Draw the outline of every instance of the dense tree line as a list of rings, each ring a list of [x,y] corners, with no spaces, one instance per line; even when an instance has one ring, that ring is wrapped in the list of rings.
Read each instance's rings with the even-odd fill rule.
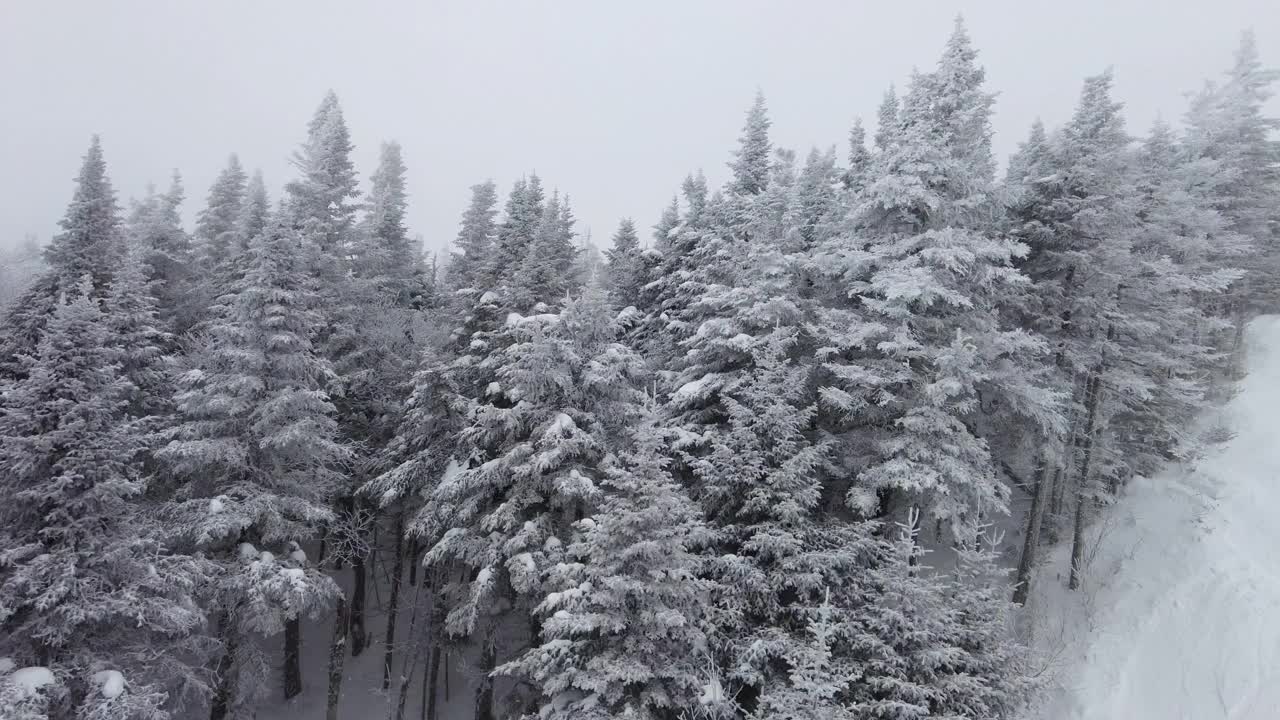
[[[1276,74],[1263,68],[1247,35],[1227,76],[1195,95],[1179,130],[1159,123],[1140,139],[1127,132],[1109,71],[1085,80],[1073,117],[1054,131],[1037,122],[1000,179],[990,140],[994,95],[961,24],[936,64],[882,100],[871,141],[856,122],[843,161],[834,148],[799,155],[773,145],[764,96],[752,103],[722,188],[692,173],[644,241],[633,220],[621,220],[603,266],[578,238],[570,198],[532,174],[516,181],[503,202],[492,180],[473,185],[448,264],[438,271],[406,228],[405,164],[399,144],[386,142],[363,197],[338,97],[325,96],[293,158],[296,174],[276,203],[234,155],[209,191],[192,233],[183,228],[181,178],[121,211],[96,137],[85,156],[71,204],[32,281],[11,283],[0,347],[0,702],[18,718],[249,718],[264,693],[327,687],[330,719],[337,717],[346,660],[376,647],[394,720],[405,718],[410,679],[423,674],[425,717],[435,718],[444,657],[474,669],[474,718],[1011,718],[1035,685],[1010,622],[1033,586],[1042,541],[1072,543],[1071,588],[1081,583],[1084,528],[1130,477],[1197,451],[1192,420],[1237,369],[1244,322],[1277,304],[1280,149],[1263,108]],[[332,619],[327,678],[302,677],[303,616]],[[1005,554],[991,527],[1002,522],[1023,527],[1020,546]],[[375,617],[368,596],[385,575],[389,596]]]

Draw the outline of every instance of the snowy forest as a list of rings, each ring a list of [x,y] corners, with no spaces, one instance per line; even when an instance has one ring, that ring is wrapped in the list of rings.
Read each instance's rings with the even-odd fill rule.
[[[126,720],[286,718],[421,720],[1019,719],[1046,679],[1026,600],[1049,583],[1079,593],[1089,551],[1086,531],[1133,479],[1196,456],[1218,440],[1195,419],[1233,393],[1247,322],[1278,307],[1280,150],[1265,106],[1279,75],[1261,64],[1250,33],[1172,123],[1129,129],[1109,70],[1083,80],[1073,116],[1059,128],[1036,123],[1007,160],[991,149],[995,91],[961,22],[939,53],[835,146],[800,153],[774,145],[765,95],[750,98],[739,138],[724,138],[729,182],[714,188],[696,168],[650,218],[622,219],[602,253],[577,230],[570,188],[537,175],[474,181],[448,256],[429,255],[407,225],[406,156],[388,141],[364,183],[338,97],[330,92],[298,134],[293,176],[274,199],[262,175],[232,154],[187,228],[181,176],[125,204],[109,179],[110,137],[91,139],[56,236],[14,244],[0,268],[0,716],[6,720]],[[1066,575],[1042,571],[1050,548],[1070,554]]]

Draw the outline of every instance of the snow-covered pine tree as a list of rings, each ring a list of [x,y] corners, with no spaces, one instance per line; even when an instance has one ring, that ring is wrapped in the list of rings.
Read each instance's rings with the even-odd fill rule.
[[[573,220],[567,197],[562,201],[554,190],[541,213],[539,223],[525,252],[509,281],[508,288],[511,307],[520,312],[530,312],[536,305],[557,306],[579,288],[580,282],[573,274],[577,252],[574,241]]]
[[[290,218],[305,237],[333,262],[344,257],[351,247],[358,206],[355,201],[359,194],[357,175],[350,157],[353,146],[337,96],[333,91],[329,91],[309,122],[307,139],[293,157],[293,164],[301,176],[286,185]]]
[[[248,177],[237,156],[233,154],[229,157],[227,165],[219,174],[209,191],[205,208],[198,214],[194,233],[196,244],[195,254],[198,267],[205,278],[205,282],[211,282],[208,278],[226,275],[228,265],[237,252],[240,242],[237,237],[238,225],[245,201]],[[216,288],[204,293],[211,298],[215,298],[222,293]]]
[[[198,559],[165,551],[155,518],[139,503],[147,485],[140,474],[146,436],[130,419],[131,397],[136,390],[122,371],[111,316],[104,313],[91,275],[84,275],[79,285],[64,290],[46,324],[34,354],[22,356],[25,376],[7,389],[0,421],[0,459],[6,468],[0,486],[6,499],[0,512],[0,653],[23,665],[48,667],[61,687],[51,717],[108,717],[141,720],[165,720],[176,703],[200,698],[207,689],[200,666],[206,653],[198,634],[205,620],[193,599],[210,568]],[[104,674],[122,679],[104,686]]]
[[[419,319],[412,305],[423,295],[420,253],[416,251],[404,223],[407,207],[403,160],[399,144],[389,143],[383,145],[379,167],[373,175],[366,213],[351,244],[350,275],[345,279],[341,310],[334,314],[342,331],[331,336],[328,349],[342,389],[334,400],[343,439],[356,452],[349,466],[352,472],[351,488],[338,499],[347,525],[358,531],[367,530],[368,512],[356,490],[384,470],[383,450],[394,437],[404,401],[400,392],[412,373]],[[344,558],[334,558],[335,563],[350,563],[354,575],[347,611],[352,657],[360,656],[367,644],[365,621],[368,557],[360,550]],[[368,544],[357,538],[357,550]]]
[[[1215,208],[1213,195],[1221,184],[1229,182],[1235,173],[1214,159],[1190,157],[1166,123],[1155,124],[1137,155],[1138,224],[1132,246],[1133,262],[1140,272],[1129,278],[1125,295],[1139,301],[1125,311],[1143,318],[1121,331],[1133,339],[1125,351],[1130,362],[1143,368],[1147,379],[1141,402],[1128,402],[1122,414],[1110,419],[1114,440],[1131,471],[1149,475],[1167,460],[1195,450],[1194,420],[1204,408],[1213,371],[1221,365],[1221,353],[1214,343],[1229,327],[1229,319],[1208,314],[1207,309],[1221,306],[1230,286],[1244,274],[1228,265],[1243,260],[1249,250],[1249,239],[1229,229],[1227,219]]]
[[[1234,361],[1238,367],[1245,321],[1254,313],[1273,311],[1280,296],[1280,284],[1275,279],[1280,273],[1280,220],[1274,199],[1280,190],[1280,143],[1274,136],[1280,120],[1265,113],[1280,71],[1263,67],[1252,31],[1243,34],[1232,65],[1221,84],[1207,86],[1194,100],[1186,118],[1186,145],[1192,157],[1216,161],[1229,173],[1212,189],[1212,206],[1226,220],[1226,228],[1252,242],[1252,254],[1245,259],[1231,258],[1231,248],[1223,249],[1227,262],[1243,267],[1248,274],[1230,290],[1227,306],[1211,309],[1230,318],[1234,326],[1234,335],[1221,344],[1235,354]]]
[[[1038,117],[1032,124],[1027,139],[1019,144],[1017,151],[1011,155],[1006,169],[1004,185],[1012,204],[1017,205],[1019,196],[1027,186],[1041,180],[1048,172],[1049,155],[1053,151],[1043,123]]]
[[[560,561],[548,569],[544,594],[534,611],[543,616],[541,642],[499,671],[531,680],[542,690],[539,715],[543,720],[624,717],[658,720],[694,710],[711,653],[704,628],[714,585],[701,577],[704,559],[697,554],[711,539],[698,508],[667,470],[667,434],[653,417],[633,430],[634,446],[604,472],[595,511],[574,524],[574,531]]]
[[[530,611],[543,599],[543,574],[568,539],[571,525],[595,502],[611,440],[632,415],[642,366],[639,358],[615,340],[618,332],[603,291],[591,286],[559,314],[546,313],[525,317],[512,312],[507,319],[505,349],[491,353],[482,361],[494,379],[478,397],[457,443],[465,466],[441,479],[423,511],[428,517],[447,518],[449,523],[440,540],[426,553],[429,565],[450,564],[465,569],[463,587],[446,589],[458,599],[449,607],[446,630],[456,636],[470,636],[479,646],[479,670],[487,679],[499,655],[540,644],[539,624]],[[528,617],[528,631],[507,639],[514,647],[500,647],[496,630],[510,618]],[[477,717],[495,718],[491,682],[484,681],[477,695]],[[536,702],[536,697],[510,699],[516,706]]]
[[[620,220],[619,226],[612,239],[612,246],[604,252],[608,262],[607,271],[611,297],[615,305],[621,308],[636,307],[642,304],[641,293],[648,279],[643,253],[633,221],[628,218]]]
[[[1000,310],[1027,281],[1011,264],[1027,249],[994,233],[995,203],[989,122],[992,96],[983,89],[984,73],[959,21],[934,72],[916,75],[899,111],[899,130],[893,142],[877,156],[872,179],[855,214],[855,230],[869,241],[859,248],[859,238],[840,239],[825,253],[843,277],[844,295],[857,297],[861,312],[829,313],[828,319],[841,321],[820,344],[830,378],[824,398],[837,413],[888,412],[892,430],[879,435],[871,462],[860,472],[850,500],[866,509],[874,493],[910,497],[936,519],[958,527],[979,520],[979,513],[1004,511],[1008,495],[987,441],[975,423],[980,399],[1000,407],[1003,414],[1049,428],[1059,423],[1056,394],[1042,388],[1044,343],[1004,322]]]
[[[320,298],[312,272],[314,248],[285,218],[276,218],[252,242],[245,273],[222,299],[181,382],[176,399],[180,420],[158,455],[182,481],[168,510],[183,546],[200,551],[221,566],[221,574],[209,593],[223,647],[216,679],[213,719],[236,716],[242,704],[260,688],[261,676],[250,670],[257,661],[247,641],[251,633],[276,634],[301,614],[314,614],[331,602],[338,591],[333,582],[309,562],[299,547],[315,538],[319,528],[334,518],[325,500],[345,483],[337,468],[350,453],[338,440],[334,408],[325,391],[331,369],[310,339],[321,318]],[[286,667],[286,683],[294,695],[302,688],[295,657]]]
[[[432,545],[438,542],[451,521],[447,512],[439,517],[423,509],[423,504],[452,465],[456,468],[456,439],[462,427],[462,420],[470,405],[453,384],[447,355],[429,343],[422,348],[417,367],[411,379],[401,387],[408,394],[395,434],[381,452],[378,465],[383,471],[359,490],[362,495],[371,499],[384,511],[400,508],[402,533],[415,547]],[[384,650],[383,689],[389,689],[392,676],[392,663],[395,650],[395,624],[404,559],[402,549],[397,549],[388,613],[389,618]],[[423,637],[409,637],[406,644],[417,649],[423,645]],[[402,696],[409,678],[400,677]],[[417,553],[412,553],[409,562],[418,563]],[[437,636],[432,639],[437,644],[447,639]],[[445,601],[440,598],[432,601],[437,604]]]
[[[1007,662],[1017,647],[1001,628],[1009,612],[1002,593],[975,576],[966,562],[966,577],[956,582],[923,564],[926,552],[917,539],[920,512],[911,508],[895,536],[880,544],[880,554],[867,572],[871,593],[854,615],[847,632],[855,649],[856,665],[849,706],[854,716],[905,720],[933,717],[960,718],[977,717],[998,719],[1014,717],[1007,710],[1025,698],[1017,693],[1016,667]]]
[[[132,251],[138,252],[145,269],[151,294],[156,297],[160,319],[167,329],[180,334],[193,327],[203,313],[198,294],[192,293],[196,281],[193,248],[190,236],[182,227],[180,208],[185,195],[180,176],[175,170],[169,189],[161,195],[149,187],[147,197],[134,204],[126,227],[127,241]]]
[[[1025,324],[1043,335],[1052,344],[1053,360],[1068,388],[1074,387],[1073,425],[1046,449],[1064,468],[1053,490],[1057,510],[1068,486],[1074,487],[1076,552],[1083,552],[1083,525],[1098,493],[1094,475],[1101,464],[1100,430],[1113,408],[1109,401],[1142,403],[1150,381],[1140,363],[1143,339],[1149,335],[1144,307],[1158,289],[1134,253],[1139,198],[1120,105],[1111,98],[1112,75],[1108,72],[1086,79],[1074,117],[1052,141],[1052,150],[1037,163],[1048,172],[1026,186],[1013,209],[1011,235],[1030,247],[1019,267],[1033,282],[1020,303]],[[1073,564],[1071,586],[1078,586],[1079,556]],[[1124,467],[1117,462],[1111,472]]]
[[[751,107],[748,111],[745,125],[739,140],[739,148],[735,151],[734,159],[729,165],[733,174],[729,187],[734,193],[742,195],[755,195],[763,191],[768,184],[773,156],[772,146],[769,137],[769,130],[771,123],[768,116],[763,92],[758,91]]]
[[[247,183],[241,211],[236,220],[236,244],[233,248],[232,256],[247,259],[250,244],[266,227],[271,211],[271,205],[261,171],[255,171]],[[240,277],[238,272],[232,277]]]
[[[878,110],[876,131],[873,138],[875,147],[878,151],[884,152],[888,150],[896,139],[900,128],[901,122],[899,114],[900,106],[895,87],[891,85],[884,94]]]
[[[490,255],[488,273],[495,283],[495,288],[502,296],[509,293],[508,287],[519,268],[542,223],[544,204],[544,195],[541,178],[534,172],[526,178],[522,178],[514,184],[504,207],[504,218],[497,228],[494,252]]]
[[[864,189],[868,180],[867,175],[869,171],[871,162],[871,154],[867,146],[866,133],[861,118],[857,118],[851,129],[849,139],[849,147],[848,166],[840,178],[846,189],[856,195]]]
[[[451,255],[446,278],[448,284],[455,295],[461,294],[464,299],[456,299],[455,303],[471,304],[483,293],[493,289],[496,279],[488,272],[493,261],[494,245],[497,235],[496,215],[497,195],[496,186],[491,180],[471,186],[471,197],[468,207],[464,213],[454,245],[456,249]]]
[[[60,224],[61,230],[43,251],[47,269],[8,309],[0,336],[0,372],[9,377],[21,377],[26,370],[18,358],[33,353],[45,321],[51,314],[62,294],[72,291],[86,273],[93,277],[95,296],[100,298],[105,293],[124,247],[116,195],[108,176],[99,137],[94,135],[76,180],[76,189]]]
[[[110,344],[118,350],[119,374],[128,381],[126,415],[139,423],[134,430],[150,433],[161,430],[172,417],[174,387],[174,365],[171,354],[175,349],[175,337],[161,328],[157,300],[152,296],[140,251],[130,250],[125,254],[120,267],[110,284],[104,303]],[[153,445],[158,439],[151,435],[150,441]]]

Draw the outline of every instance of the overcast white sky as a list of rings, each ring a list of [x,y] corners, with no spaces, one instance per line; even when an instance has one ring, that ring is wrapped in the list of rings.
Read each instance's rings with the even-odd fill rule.
[[[55,232],[90,134],[99,132],[122,203],[179,168],[187,181],[189,218],[202,206],[208,185],[233,150],[247,166],[261,168],[275,193],[291,173],[287,160],[326,88],[338,91],[352,132],[362,179],[371,174],[380,140],[397,139],[403,144],[409,169],[412,229],[438,248],[452,239],[471,184],[489,177],[505,187],[529,169],[572,196],[581,232],[589,228],[602,246],[621,215],[649,227],[686,173],[701,167],[718,184],[755,88],[764,89],[773,119],[775,142],[805,152],[810,145],[844,145],[848,127],[857,115],[871,120],[885,86],[905,81],[913,66],[932,66],[958,12],[963,12],[998,99],[995,123],[997,152],[1010,152],[1037,115],[1053,126],[1068,118],[1082,78],[1113,64],[1132,132],[1144,131],[1157,115],[1177,120],[1187,92],[1227,68],[1241,29],[1255,28],[1264,60],[1280,67],[1280,1],[1269,0],[1116,0],[937,2],[590,1],[492,2],[177,2],[0,0],[0,242]]]

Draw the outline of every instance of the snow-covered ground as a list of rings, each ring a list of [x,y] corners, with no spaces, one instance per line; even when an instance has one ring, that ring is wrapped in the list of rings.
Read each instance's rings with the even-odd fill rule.
[[[1028,717],[1038,720],[1275,720],[1280,718],[1280,462],[1280,317],[1255,320],[1249,331],[1248,375],[1222,416],[1237,435],[1191,467],[1173,468],[1155,479],[1133,481],[1126,494],[1093,529],[1085,588],[1073,594],[1062,589],[1067,567],[1065,547],[1052,554],[1029,610],[1039,618],[1033,633],[1050,687]]]

